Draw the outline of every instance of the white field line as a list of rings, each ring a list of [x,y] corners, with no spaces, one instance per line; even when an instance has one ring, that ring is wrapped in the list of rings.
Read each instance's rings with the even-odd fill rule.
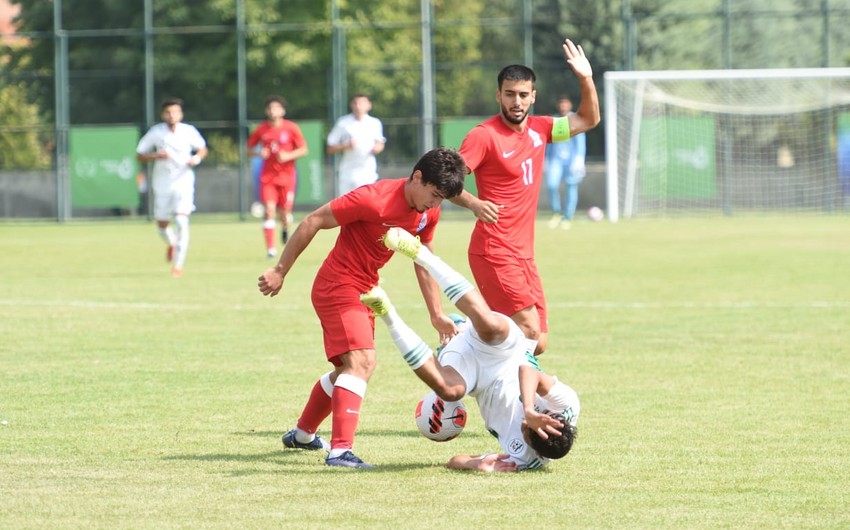
[[[850,301],[805,301],[789,303],[759,302],[609,302],[602,301],[590,302],[572,302],[561,301],[547,303],[548,308],[583,309],[628,309],[641,310],[664,309],[836,309],[850,309]],[[146,309],[169,310],[197,310],[208,309],[256,310],[268,311],[270,307],[263,305],[236,305],[228,307],[217,306],[210,304],[194,304],[143,302],[122,302],[71,300],[0,300],[0,306],[15,307],[63,307],[93,309],[120,309],[133,310]],[[274,304],[274,310],[303,310],[302,304]],[[400,306],[419,307],[424,304],[402,304]]]

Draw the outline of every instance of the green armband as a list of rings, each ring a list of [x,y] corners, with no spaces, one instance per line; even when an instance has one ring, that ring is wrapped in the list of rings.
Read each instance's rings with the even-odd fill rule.
[[[568,117],[561,117],[554,120],[552,128],[552,142],[559,142],[566,141],[571,138],[570,131],[570,126]]]

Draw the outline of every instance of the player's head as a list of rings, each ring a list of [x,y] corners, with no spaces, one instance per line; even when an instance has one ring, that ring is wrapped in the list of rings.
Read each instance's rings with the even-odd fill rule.
[[[266,98],[265,105],[265,111],[266,115],[270,120],[279,119],[286,115],[286,101],[282,96],[276,95],[271,95]]]
[[[567,115],[567,114],[572,111],[573,104],[569,96],[565,95],[561,95],[557,100],[556,107],[559,113],[563,116]]]
[[[161,117],[164,122],[171,126],[173,126],[183,120],[183,99],[172,97],[164,100],[161,104]]]
[[[496,93],[497,100],[500,106],[502,117],[510,124],[519,125],[523,123],[535,101],[536,95],[535,85],[536,77],[532,69],[522,65],[509,65],[502,69],[498,76],[498,89]]]
[[[536,82],[536,76],[533,70],[523,65],[514,64],[504,67],[499,73],[497,79],[499,89],[502,90],[505,81],[529,81],[533,89]]]
[[[577,434],[575,426],[570,425],[562,414],[556,412],[552,412],[548,415],[560,422],[563,426],[560,435],[555,435],[549,434],[548,439],[543,439],[535,432],[531,430],[526,430],[530,447],[542,457],[552,459],[559,459],[564,457],[570,452]]]
[[[457,151],[451,148],[439,147],[425,153],[414,166],[409,182],[414,184],[412,193],[408,200],[411,206],[420,212],[438,206],[444,199],[448,199],[458,196],[462,192],[467,169],[466,163]]]
[[[353,114],[359,118],[369,113],[373,107],[369,97],[365,94],[359,93],[353,96],[350,102],[350,107]]]

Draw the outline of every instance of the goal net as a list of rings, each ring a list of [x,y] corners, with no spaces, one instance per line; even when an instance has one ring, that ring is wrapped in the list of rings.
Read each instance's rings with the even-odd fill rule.
[[[606,167],[607,210],[610,219],[655,216],[830,213],[850,210],[850,68],[815,69],[611,72],[605,73]]]

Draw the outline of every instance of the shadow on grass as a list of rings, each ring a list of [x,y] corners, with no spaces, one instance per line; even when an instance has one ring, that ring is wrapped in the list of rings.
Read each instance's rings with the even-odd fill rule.
[[[396,437],[411,438],[421,438],[422,436],[419,432],[413,429],[407,430],[375,430],[372,429],[364,431],[357,431],[357,439],[370,438]],[[276,437],[280,439],[286,431],[256,431],[251,430],[239,432],[231,432],[230,435],[243,436]],[[462,435],[465,439],[472,438],[479,439],[493,439],[489,433],[481,431],[471,432],[464,431]],[[327,439],[328,433],[323,434],[320,430],[319,434]]]
[[[325,451],[308,451],[287,449],[282,447],[278,450],[252,454],[226,453],[188,454],[165,456],[161,459],[168,461],[187,461],[213,463],[229,462],[251,464],[258,464],[257,468],[230,471],[228,474],[233,477],[273,473],[319,473],[352,472],[352,470],[341,468],[331,468],[324,465]],[[445,465],[431,462],[415,462],[382,464],[368,461],[377,467],[372,469],[356,471],[372,473],[396,473],[413,470],[441,468]],[[418,432],[411,430],[369,430],[357,434],[358,439],[393,437],[398,438],[422,438]],[[281,431],[261,431],[249,430],[230,433],[236,436],[267,437],[280,443]],[[479,438],[490,437],[485,433],[465,433],[464,436]],[[280,469],[268,469],[267,464],[281,465]]]

